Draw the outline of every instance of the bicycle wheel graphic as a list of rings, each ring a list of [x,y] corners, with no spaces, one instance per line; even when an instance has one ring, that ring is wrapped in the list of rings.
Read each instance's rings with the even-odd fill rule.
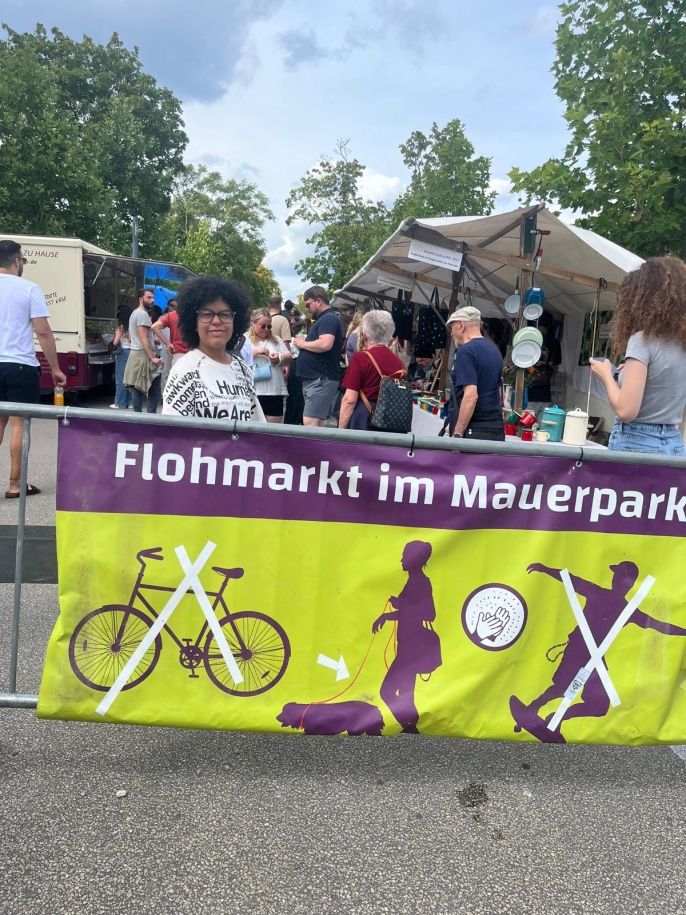
[[[212,632],[208,634],[204,648],[204,662],[209,677],[218,688],[232,695],[243,697],[258,695],[270,689],[282,678],[290,658],[290,644],[284,629],[275,621],[261,613],[253,611],[242,611],[226,617],[218,622],[244,679],[242,684],[235,684],[229,672]]]
[[[92,689],[105,692],[111,688],[123,668],[153,624],[151,619],[138,609],[123,605],[107,605],[89,613],[75,628],[69,643],[69,659],[74,673],[81,682]],[[153,670],[158,660],[161,648],[161,635],[158,635],[136,666],[123,690],[127,690],[141,683]]]

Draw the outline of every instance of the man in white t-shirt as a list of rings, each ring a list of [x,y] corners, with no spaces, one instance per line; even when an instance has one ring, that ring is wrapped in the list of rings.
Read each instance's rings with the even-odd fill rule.
[[[54,338],[48,322],[49,310],[40,288],[34,283],[22,278],[25,261],[20,244],[11,240],[1,240],[0,245],[0,401],[23,403],[37,403],[39,398],[40,365],[35,352],[34,331],[50,367],[54,384],[66,386],[66,377],[59,367]],[[9,419],[10,423],[10,479],[5,498],[18,498],[20,494],[20,480],[23,422],[22,418],[0,415],[0,445]],[[32,495],[39,493],[39,488],[27,482],[26,493]]]

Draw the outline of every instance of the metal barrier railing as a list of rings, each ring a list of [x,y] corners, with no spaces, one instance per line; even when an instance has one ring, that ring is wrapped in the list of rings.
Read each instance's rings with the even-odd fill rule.
[[[557,445],[553,452],[547,444],[474,441],[444,437],[417,437],[411,433],[402,435],[377,432],[367,432],[324,427],[311,427],[261,423],[235,422],[227,426],[227,421],[187,417],[70,407],[58,407],[0,402],[0,414],[24,418],[22,442],[20,487],[15,558],[15,574],[10,645],[9,692],[0,692],[0,707],[15,708],[36,708],[38,695],[18,693],[16,689],[21,609],[23,564],[26,521],[26,490],[32,419],[60,420],[65,424],[82,419],[181,427],[224,431],[233,434],[249,433],[374,445],[385,445],[408,450],[409,454],[422,450],[567,458],[578,465],[586,461],[632,464],[638,459],[636,455],[580,446]],[[686,458],[640,454],[640,464],[686,468]]]

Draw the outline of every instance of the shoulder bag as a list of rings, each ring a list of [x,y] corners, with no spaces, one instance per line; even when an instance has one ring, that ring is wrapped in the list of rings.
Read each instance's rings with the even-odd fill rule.
[[[409,433],[411,429],[413,399],[410,385],[405,379],[388,376],[384,376],[371,352],[365,350],[364,352],[372,362],[381,379],[378,398],[374,409],[366,396],[360,390],[360,397],[371,414],[371,425],[374,430],[379,431],[401,433]]]

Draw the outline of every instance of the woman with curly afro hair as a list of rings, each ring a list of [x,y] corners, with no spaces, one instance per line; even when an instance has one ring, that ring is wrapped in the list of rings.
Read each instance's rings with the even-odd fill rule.
[[[610,403],[617,416],[609,442],[609,450],[683,456],[686,451],[680,431],[686,400],[686,264],[675,256],[648,259],[639,269],[628,274],[621,283],[614,315],[613,347],[616,354],[625,353],[625,362],[619,376],[619,384],[614,380],[611,363],[606,360],[590,359],[591,370],[603,383]]]
[[[213,275],[189,279],[179,290],[177,299],[178,327],[190,350],[172,366],[163,397],[163,413],[242,421],[266,421],[256,396],[252,371],[234,350],[249,324],[250,302],[248,295],[240,284]]]

